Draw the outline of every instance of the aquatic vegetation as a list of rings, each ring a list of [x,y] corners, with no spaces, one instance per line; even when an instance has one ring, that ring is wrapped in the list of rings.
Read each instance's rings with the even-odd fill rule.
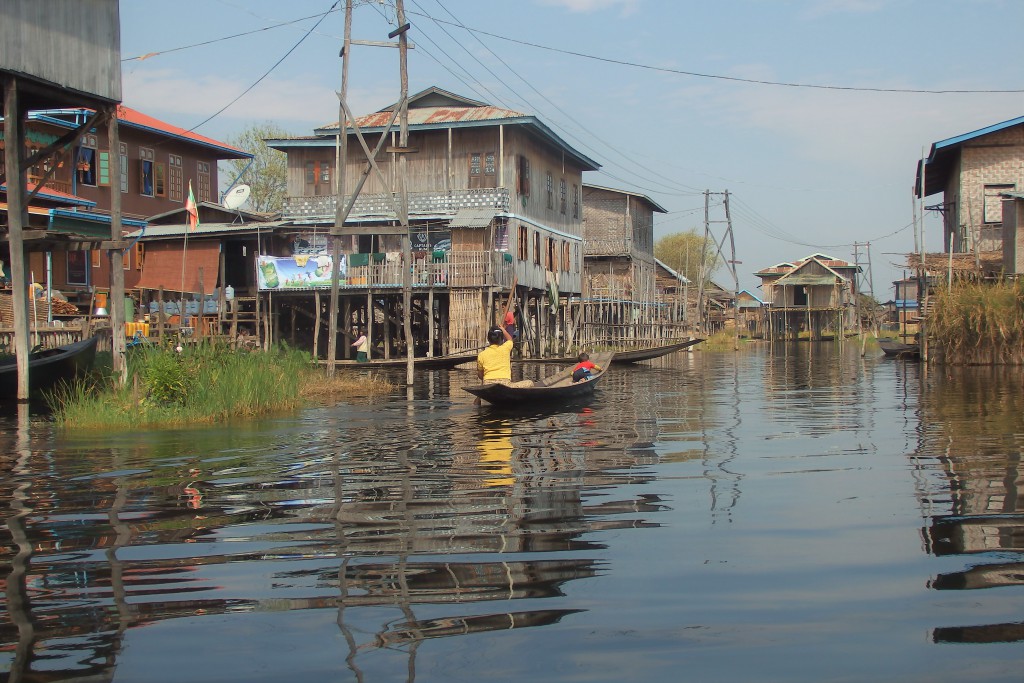
[[[177,349],[155,345],[132,350],[128,357],[128,381],[123,385],[115,380],[110,370],[109,355],[104,360],[106,365],[89,377],[48,397],[57,423],[79,429],[137,428],[141,426],[176,426],[195,423],[212,423],[294,409],[309,400],[319,401],[344,396],[388,393],[394,388],[390,383],[358,372],[347,373],[339,372],[332,378],[314,364],[308,353],[282,347],[265,352],[237,350],[221,344],[198,343]]]
[[[951,288],[939,287],[935,294],[926,326],[931,355],[947,365],[971,365],[1024,364],[1024,282],[972,282],[954,282]]]

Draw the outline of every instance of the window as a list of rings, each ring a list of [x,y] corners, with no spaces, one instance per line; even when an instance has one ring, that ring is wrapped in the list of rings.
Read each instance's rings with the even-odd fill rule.
[[[529,251],[528,230],[525,225],[518,226],[517,254],[520,261],[527,261],[529,258]]]
[[[307,185],[311,185],[315,184],[316,180],[316,169],[314,161],[307,161],[305,164],[305,182]]]
[[[79,251],[66,251],[66,280],[68,284],[83,285],[88,285],[88,251],[77,250]]]
[[[509,244],[508,225],[501,219],[499,221],[495,226],[494,235],[494,247],[495,251],[504,252],[508,252]]]
[[[580,201],[579,188],[577,184],[573,184],[572,189],[572,199],[573,205],[572,218],[576,219],[580,219]]]
[[[96,136],[92,135],[84,135],[82,138],[76,154],[76,179],[79,184],[90,186],[96,186],[97,170],[97,165]]]
[[[570,244],[566,241],[562,241],[562,258],[563,264],[562,270],[566,272],[571,272]]]
[[[1002,223],[1002,202],[1001,193],[1013,191],[1016,186],[1012,184],[993,184],[984,186],[984,223]]]
[[[155,195],[161,197],[166,197],[167,193],[167,179],[166,164],[162,162],[156,162],[154,166],[154,179]]]
[[[565,215],[567,211],[567,185],[566,181],[563,177],[560,181],[560,214]]]
[[[128,179],[129,175],[128,166],[128,148],[127,144],[123,142],[119,144],[120,168],[120,188],[122,193],[128,193]]]
[[[472,152],[469,157],[469,188],[491,188],[496,187],[496,158],[494,152]]]
[[[558,262],[556,252],[556,239],[549,237],[547,239],[546,268],[552,271],[556,270]]]
[[[211,168],[209,162],[197,162],[198,178],[198,192],[197,201],[211,201]]]
[[[541,245],[541,237],[539,232],[534,232],[534,242],[533,249],[534,257],[533,259],[535,264],[541,264],[541,258],[542,254]]]
[[[173,201],[178,202],[183,201],[183,171],[182,156],[170,154],[168,158],[168,198]]]
[[[140,148],[140,195],[152,197],[154,188],[154,177],[153,164],[154,154],[152,149],[144,148]]]
[[[549,171],[546,175],[546,182],[547,198],[546,205],[548,209],[554,209],[554,198],[553,179],[552,175]]]
[[[324,161],[320,161],[320,183],[326,186],[329,186],[331,179],[331,171],[330,162]]]
[[[108,150],[98,151],[97,168],[97,182],[99,186],[110,186],[110,160],[111,156]]]
[[[518,191],[521,196],[525,197],[529,197],[530,193],[530,163],[528,158],[524,156],[518,156]]]

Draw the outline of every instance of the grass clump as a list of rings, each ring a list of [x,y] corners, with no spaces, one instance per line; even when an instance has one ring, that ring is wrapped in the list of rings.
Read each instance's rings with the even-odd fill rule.
[[[995,283],[959,281],[948,288],[939,288],[935,296],[933,312],[928,319],[927,331],[931,350],[946,364],[976,365],[1024,364],[1024,283],[1000,281]]]
[[[200,343],[184,347],[180,352],[168,347],[154,346],[133,349],[128,355],[128,381],[123,385],[112,377],[109,368],[52,395],[50,401],[57,423],[79,429],[131,429],[143,426],[177,426],[196,423],[215,423],[238,417],[249,417],[296,408],[311,399],[323,400],[351,394],[384,393],[394,388],[386,382],[339,375],[329,381],[322,369],[316,367],[308,353],[282,348],[264,352],[238,350],[222,345]]]

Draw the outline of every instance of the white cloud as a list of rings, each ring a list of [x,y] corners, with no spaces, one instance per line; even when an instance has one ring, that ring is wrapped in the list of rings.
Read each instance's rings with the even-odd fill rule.
[[[563,7],[573,12],[584,13],[594,12],[617,7],[621,7],[624,14],[628,14],[638,9],[640,0],[539,0],[540,5]]]
[[[191,128],[221,109],[248,87],[250,83],[215,74],[195,76],[177,70],[135,68],[123,74],[124,101],[126,105],[184,128]],[[312,80],[298,79],[286,80],[267,78],[209,123],[201,127],[198,132],[208,134],[213,130],[238,129],[251,122],[271,121],[298,135],[310,134],[315,127],[338,120],[338,100],[334,89]],[[397,93],[368,90],[350,91],[349,106],[358,115],[377,109],[397,99]]]

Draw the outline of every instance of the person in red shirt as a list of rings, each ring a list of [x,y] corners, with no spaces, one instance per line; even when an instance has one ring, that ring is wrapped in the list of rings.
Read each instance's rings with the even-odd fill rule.
[[[600,367],[589,360],[589,355],[584,352],[579,354],[578,359],[578,364],[574,366],[572,374],[573,383],[590,379],[593,371],[600,371]]]

